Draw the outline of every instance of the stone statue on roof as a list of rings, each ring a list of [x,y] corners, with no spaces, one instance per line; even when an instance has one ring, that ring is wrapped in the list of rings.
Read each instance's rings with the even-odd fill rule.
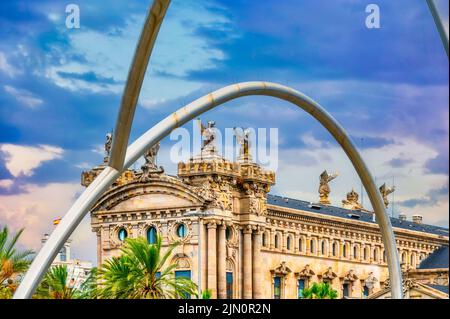
[[[328,205],[331,203],[329,199],[329,195],[331,191],[328,183],[335,179],[338,175],[337,173],[331,174],[327,174],[329,173],[325,170],[320,176],[320,182],[319,191],[320,201],[318,201],[322,204]]]
[[[204,126],[200,121],[200,127],[202,139],[203,143],[201,151],[205,154],[216,154],[217,150],[215,144],[216,138],[216,134],[215,121],[208,121],[207,126]]]
[[[395,191],[395,186],[391,187],[387,187],[385,182],[382,186],[380,186],[379,190],[383,199],[386,209],[389,205],[388,195],[389,195]]]
[[[156,163],[158,151],[159,151],[160,146],[159,142],[152,147],[147,150],[144,155],[145,163],[141,168],[142,170],[142,174],[140,178],[140,181],[147,181],[151,176],[155,174],[159,174],[164,172],[164,168],[162,166],[158,167]]]
[[[112,146],[113,136],[112,132],[110,132],[106,134],[106,140],[104,146],[105,156],[104,161],[107,162],[108,162],[110,155]]]
[[[249,128],[245,129],[241,128],[236,128],[235,126],[234,131],[237,142],[240,146],[240,149],[239,158],[245,160],[249,160],[250,158],[250,137],[251,131]]]

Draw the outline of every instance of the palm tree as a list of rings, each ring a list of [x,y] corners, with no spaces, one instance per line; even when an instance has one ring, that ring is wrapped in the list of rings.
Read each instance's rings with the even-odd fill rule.
[[[50,269],[46,274],[43,280],[37,289],[36,293],[34,298],[41,299],[75,299],[79,298],[80,294],[79,290],[71,286],[68,281],[68,271],[66,265],[57,265],[50,268]]]
[[[320,282],[322,283],[313,283],[313,285],[309,288],[307,288],[303,289],[302,293],[303,299],[335,299],[339,296],[338,295],[337,291],[331,288],[330,284],[328,283]]]
[[[11,298],[17,286],[18,279],[28,268],[31,262],[30,256],[34,253],[32,250],[26,250],[19,252],[14,248],[23,231],[23,228],[10,238],[8,228],[5,226],[0,232],[0,299]]]
[[[191,295],[195,295],[197,285],[187,278],[178,278],[174,276],[175,265],[164,266],[167,260],[179,243],[171,244],[164,254],[161,253],[161,238],[159,235],[155,244],[150,244],[143,238],[131,239],[127,239],[124,245],[121,249],[121,256],[112,258],[104,263],[98,272],[98,286],[95,295],[100,298],[129,299],[164,299],[187,298]]]

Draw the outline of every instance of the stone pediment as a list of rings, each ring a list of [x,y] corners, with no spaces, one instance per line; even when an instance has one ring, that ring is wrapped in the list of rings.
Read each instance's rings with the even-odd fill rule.
[[[143,210],[168,209],[173,209],[185,207],[202,207],[204,204],[204,199],[194,192],[192,188],[175,178],[167,176],[150,178],[150,179],[144,182],[136,181],[115,187],[111,188],[101,197],[92,210],[92,212],[101,210],[118,211]]]

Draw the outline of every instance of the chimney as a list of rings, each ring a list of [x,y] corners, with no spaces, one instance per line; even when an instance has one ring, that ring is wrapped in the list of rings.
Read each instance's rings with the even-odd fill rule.
[[[406,221],[407,219],[407,218],[406,214],[401,213],[400,215],[399,213],[399,219],[402,221]]]
[[[412,220],[413,218],[413,222],[418,224],[422,224],[423,218],[421,215],[413,215]]]

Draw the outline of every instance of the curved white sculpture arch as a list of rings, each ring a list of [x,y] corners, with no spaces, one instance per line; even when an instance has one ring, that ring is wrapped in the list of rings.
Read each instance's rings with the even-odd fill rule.
[[[291,88],[274,83],[264,82],[247,82],[228,86],[205,96],[183,107],[161,121],[145,133],[127,148],[124,167],[129,167],[148,149],[168,135],[173,130],[209,110],[230,100],[245,96],[260,95],[275,97],[292,103],[309,113],[327,129],[341,146],[351,161],[361,179],[371,201],[382,236],[387,257],[393,298],[402,298],[401,272],[395,239],[390,220],[386,212],[382,198],[367,167],[352,141],[336,120],[317,103],[303,94]],[[119,171],[111,167],[107,167],[82,194],[64,217],[36,258],[13,298],[29,298],[45,272],[48,268],[62,246],[79,223],[96,201],[120,175],[122,170]]]

